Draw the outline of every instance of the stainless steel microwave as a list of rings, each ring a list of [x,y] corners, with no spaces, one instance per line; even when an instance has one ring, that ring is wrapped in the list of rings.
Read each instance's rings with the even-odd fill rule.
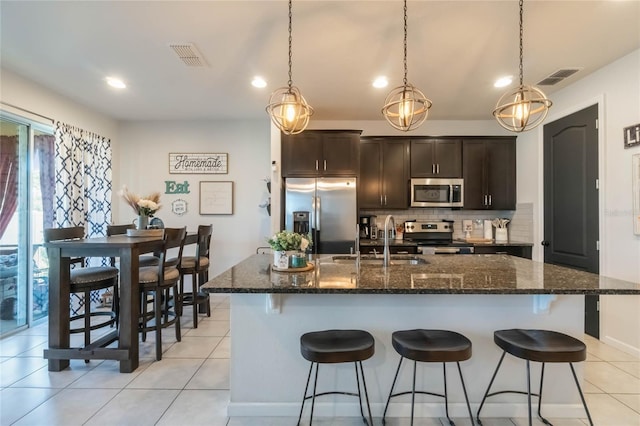
[[[430,178],[413,178],[411,181],[411,207],[423,207],[432,208],[443,207],[458,208],[463,207],[464,193],[463,179],[459,178],[450,179]]]

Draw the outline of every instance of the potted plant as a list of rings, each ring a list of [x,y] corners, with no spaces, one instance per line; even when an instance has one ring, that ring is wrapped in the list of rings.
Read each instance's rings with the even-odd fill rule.
[[[275,235],[268,239],[268,243],[273,250],[274,258],[274,267],[281,269],[286,269],[290,267],[297,267],[306,266],[306,261],[304,255],[302,257],[304,264],[300,265],[297,260],[293,265],[293,256],[298,253],[304,253],[310,247],[312,242],[310,236],[284,230],[277,233]]]

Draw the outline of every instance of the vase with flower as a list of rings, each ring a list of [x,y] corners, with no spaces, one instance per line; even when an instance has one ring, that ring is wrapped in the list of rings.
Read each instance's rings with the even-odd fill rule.
[[[311,245],[311,239],[309,235],[305,235],[285,230],[277,233],[267,241],[273,250],[274,259],[273,266],[277,269],[299,268],[306,266],[306,259],[305,252]]]
[[[120,194],[123,198],[131,207],[138,216],[134,222],[138,230],[146,230],[149,224],[149,219],[153,217],[155,213],[161,208],[160,199],[160,193],[158,192],[153,193],[145,197],[140,197],[128,191],[127,187],[125,185],[120,192]]]

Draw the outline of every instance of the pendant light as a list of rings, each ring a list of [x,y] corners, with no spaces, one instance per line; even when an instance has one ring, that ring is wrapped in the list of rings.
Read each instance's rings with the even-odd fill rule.
[[[266,110],[274,124],[286,135],[299,134],[305,130],[309,122],[310,117],[313,113],[312,107],[307,102],[298,89],[292,82],[292,1],[289,0],[288,4],[289,10],[288,18],[289,22],[288,31],[289,35],[288,42],[288,49],[289,54],[288,59],[288,85],[277,89],[272,93]]]
[[[382,113],[391,126],[398,130],[405,131],[414,130],[424,123],[428,115],[428,112],[433,103],[418,89],[407,81],[407,1],[404,0],[404,74],[403,85],[395,88],[389,93],[385,100],[385,104],[382,109]]]
[[[520,34],[519,32],[520,42],[519,47],[520,51],[519,60],[519,86],[513,91],[505,93],[499,100],[493,114],[501,127],[513,132],[523,132],[534,128],[543,122],[547,115],[549,109],[552,105],[552,101],[548,99],[542,91],[536,87],[523,84],[523,0],[519,0],[519,4]]]

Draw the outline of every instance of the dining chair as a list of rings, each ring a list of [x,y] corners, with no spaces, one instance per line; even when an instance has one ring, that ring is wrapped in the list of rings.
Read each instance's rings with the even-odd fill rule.
[[[181,228],[164,228],[163,246],[159,254],[160,263],[155,266],[141,267],[139,271],[139,289],[141,293],[141,319],[140,330],[142,334],[142,340],[146,342],[146,334],[150,331],[155,331],[156,347],[156,360],[162,360],[162,329],[175,324],[176,340],[181,342],[180,316],[175,313],[181,312],[181,299],[178,295],[178,284],[180,280],[180,274],[178,267],[182,259],[182,254],[186,236],[186,227]],[[168,257],[168,249],[178,249],[177,256]],[[150,296],[152,296],[152,310],[149,311]]]
[[[197,329],[198,323],[198,311],[203,312],[209,317],[211,316],[210,301],[209,294],[199,290],[200,286],[208,281],[208,274],[210,262],[210,246],[213,230],[213,225],[201,225],[198,227],[197,244],[195,256],[184,256],[179,266],[180,274],[180,296],[182,300],[181,306],[189,305],[193,306],[193,327]],[[191,274],[192,288],[192,292],[184,292],[184,277]]]
[[[118,287],[118,269],[112,266],[85,267],[85,257],[71,258],[71,264],[78,266],[71,269],[68,283],[60,283],[69,286],[70,293],[81,294],[79,309],[73,309],[70,302],[71,313],[69,333],[84,333],[84,346],[89,346],[91,342],[91,331],[110,326],[117,325],[119,300]],[[54,241],[80,239],[84,238],[85,227],[65,227],[63,228],[50,228],[44,229],[43,234],[45,243]],[[91,294],[96,291],[109,289],[113,287],[113,301],[111,310],[91,310]],[[92,317],[109,317],[104,321],[92,324]],[[72,327],[73,322],[83,319],[83,326]],[[81,307],[84,311],[80,314],[77,313]],[[85,363],[90,361],[86,358]]]

